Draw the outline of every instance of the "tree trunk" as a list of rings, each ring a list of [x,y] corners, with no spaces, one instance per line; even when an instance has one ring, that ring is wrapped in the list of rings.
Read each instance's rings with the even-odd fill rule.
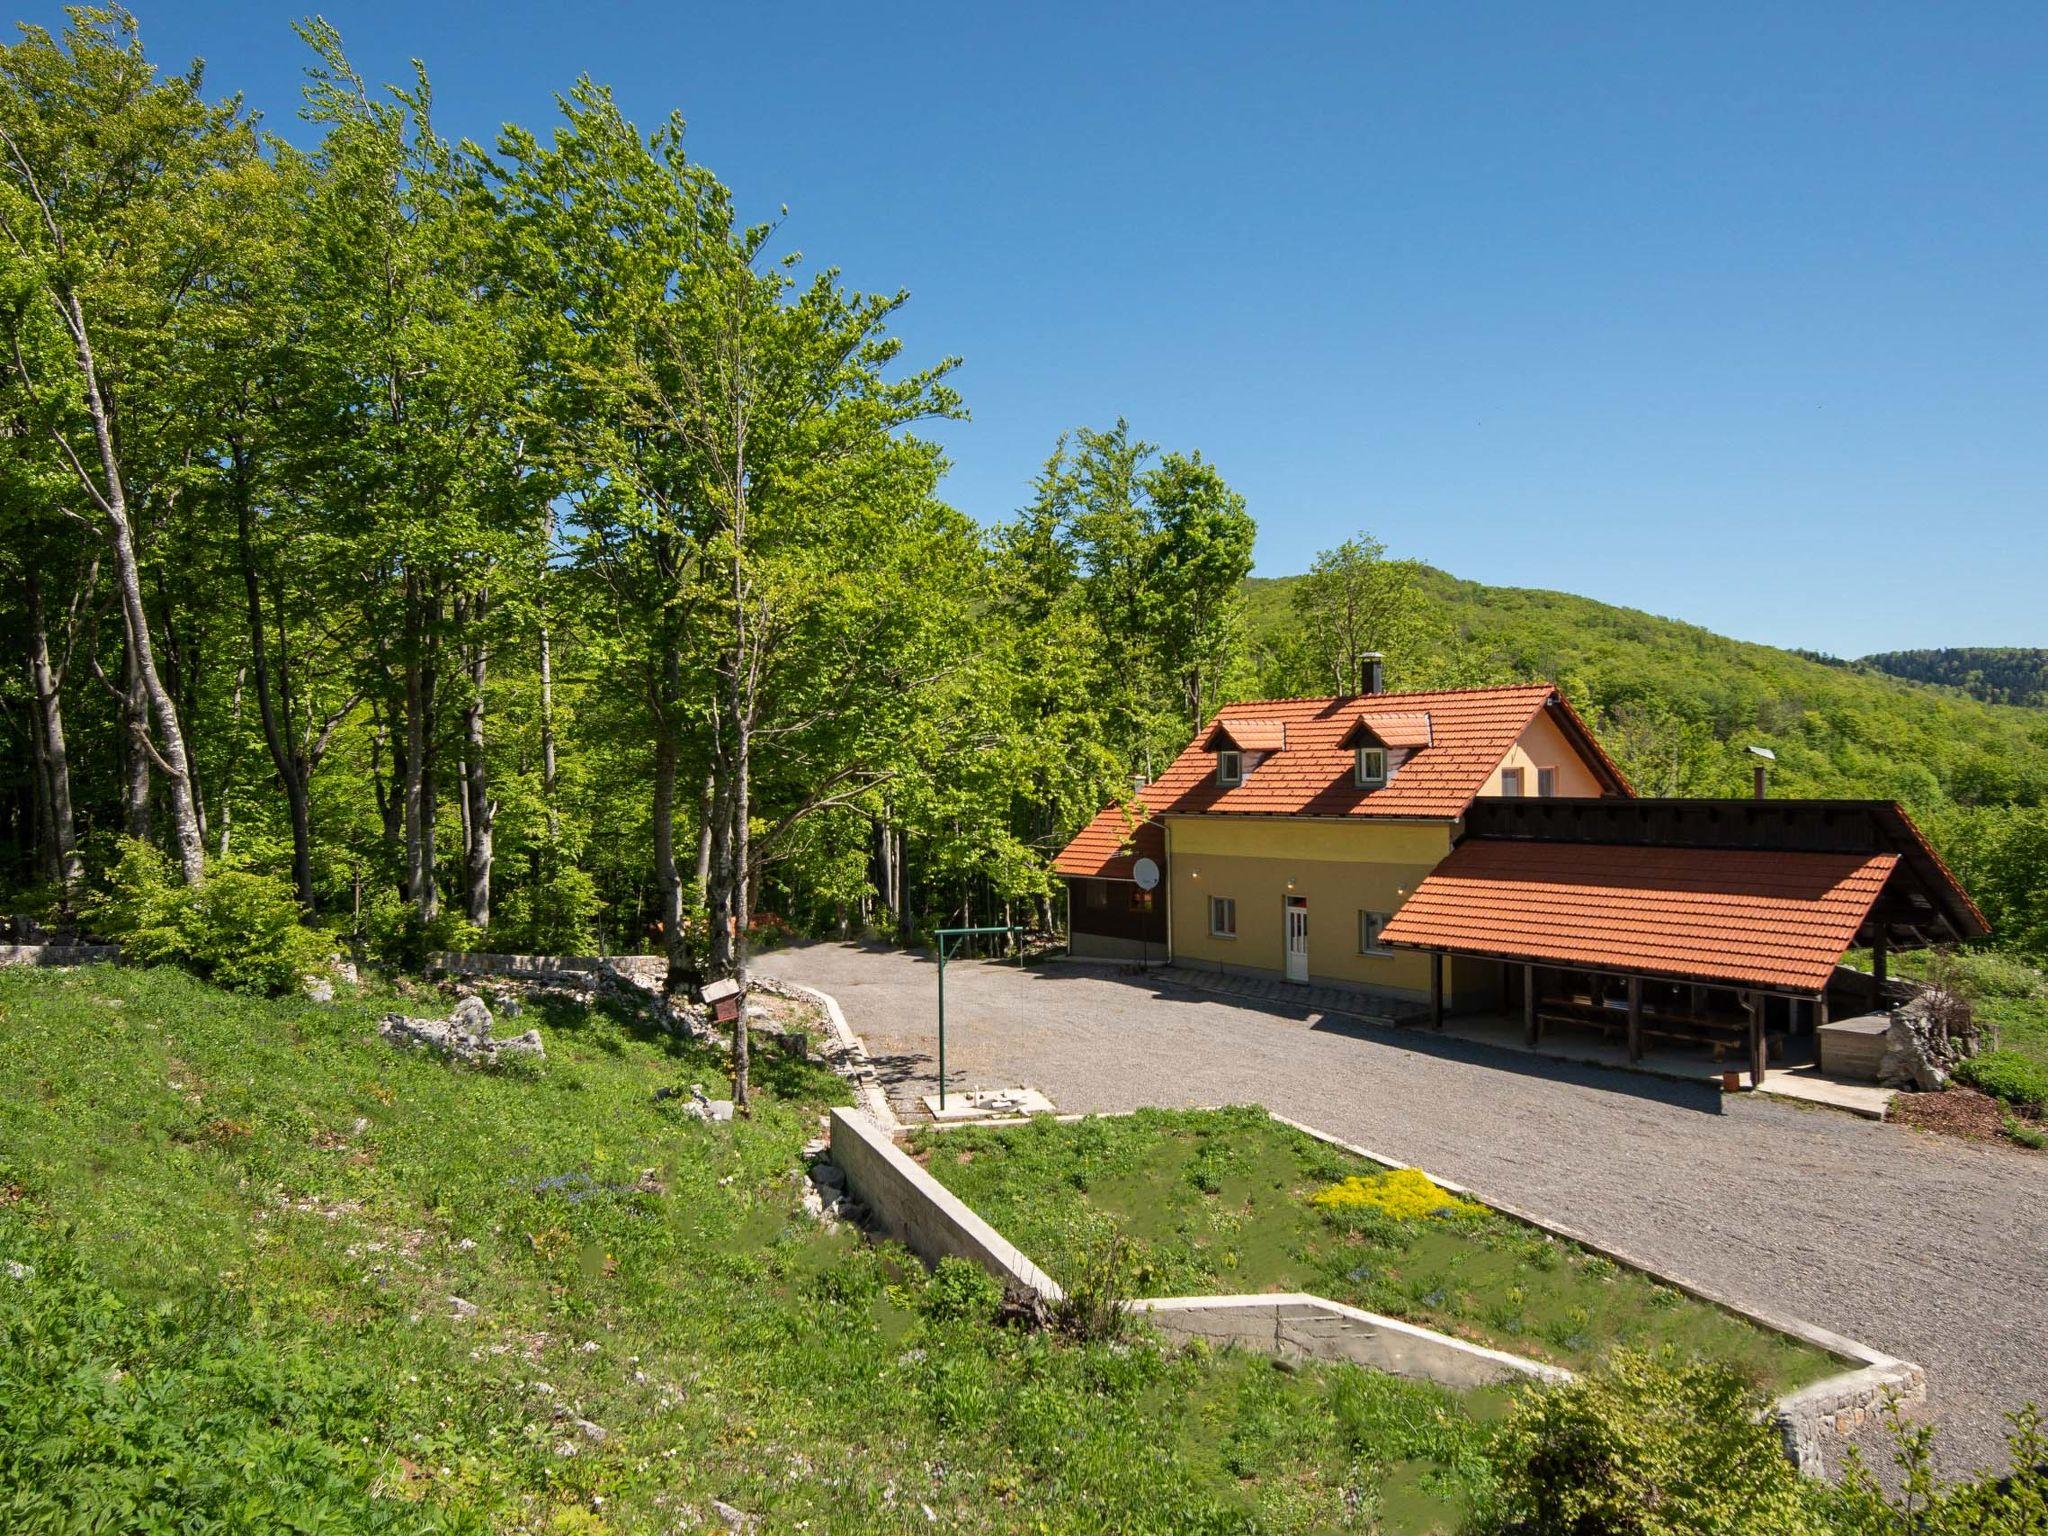
[[[217,859],[226,861],[229,852],[232,826],[232,803],[226,786],[232,782],[232,774],[224,774],[223,785],[221,792]],[[229,741],[239,753],[247,668],[238,668],[232,697]]]
[[[148,695],[141,676],[131,627],[124,618],[124,689],[121,710],[124,732],[124,832],[131,838],[147,842],[151,835],[152,808],[151,804],[152,776],[147,741],[149,725]]]
[[[675,856],[674,820],[678,771],[678,713],[680,706],[680,655],[673,639],[666,639],[654,701],[654,858],[660,929],[668,962],[667,985],[671,990],[683,986],[686,972],[692,968],[689,942],[685,932],[681,880]]]
[[[545,626],[539,632],[539,672],[541,703],[542,788],[549,845],[558,841],[560,833],[556,801],[557,757],[552,682],[551,645],[549,630]]]
[[[429,627],[438,619],[437,604],[421,591],[416,577],[409,574],[405,579],[406,649],[404,660],[406,731],[404,794],[405,871],[410,900],[421,922],[432,922],[439,914],[439,898],[435,867],[436,807],[431,763],[436,680]]]
[[[289,735],[291,686],[288,654],[279,656],[279,674],[273,686],[259,576],[254,550],[253,514],[246,488],[245,468],[237,456],[236,471],[239,554],[243,572],[253,678],[257,695],[259,717],[268,751],[286,797],[293,845],[293,881],[298,901],[307,912],[313,912],[315,900],[312,880],[309,787],[310,767],[293,748]],[[373,738],[373,775],[377,775],[375,742]],[[381,800],[381,776],[377,783]]]
[[[485,693],[488,652],[487,639],[479,632],[469,650],[469,689],[465,704],[464,789],[467,831],[467,913],[469,922],[486,929],[490,920],[491,888],[496,804],[490,799],[486,745],[486,716]],[[468,615],[481,632],[488,596],[480,590]]]
[[[745,1017],[747,978],[747,928],[749,920],[749,800],[748,787],[750,732],[745,707],[729,708],[720,736],[720,754],[709,889],[712,973],[740,982],[740,1010],[732,1028],[733,1098],[736,1106],[747,1106],[749,1094],[749,1040]]]
[[[49,856],[47,872],[68,898],[83,878],[84,868],[77,844],[61,698],[62,677],[50,660],[41,582],[31,562],[26,579],[29,623],[29,676],[36,707],[33,717],[39,768],[37,782],[47,814],[49,833]]]
[[[189,885],[204,879],[204,850],[184,736],[172,701],[157,672],[152,651],[131,524],[109,410],[101,389],[82,304],[74,293],[67,297],[64,308],[82,378],[84,402],[92,423],[103,485],[87,487],[105,513],[138,690],[148,706],[139,724],[143,734],[138,745],[148,750],[149,714],[152,710],[169,788],[174,840],[183,877]]]
[[[699,816],[693,878],[701,895],[708,885],[710,877],[712,846],[712,824],[716,802],[717,784],[715,772],[706,772],[699,804]]]

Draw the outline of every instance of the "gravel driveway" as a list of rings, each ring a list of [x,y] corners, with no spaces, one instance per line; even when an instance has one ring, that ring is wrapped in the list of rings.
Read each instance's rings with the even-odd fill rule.
[[[2048,1408],[2048,1156],[1957,1141],[1829,1111],[1594,1068],[1191,991],[1092,967],[948,961],[948,1060],[954,1087],[1032,1085],[1068,1112],[1253,1102],[1630,1250],[1651,1264],[1767,1310],[1798,1316],[1926,1366],[1943,1468],[1950,1475],[2004,1460],[2003,1415],[2032,1399]],[[934,1090],[936,969],[928,957],[854,945],[814,944],[761,956],[761,971],[833,993],[901,1107]]]

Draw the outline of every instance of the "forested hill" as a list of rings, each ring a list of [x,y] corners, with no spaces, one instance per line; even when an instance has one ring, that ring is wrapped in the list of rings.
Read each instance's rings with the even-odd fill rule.
[[[1644,793],[1741,793],[1749,780],[1744,745],[1770,745],[1780,756],[1772,787],[1783,794],[1882,795],[1916,805],[2048,803],[2048,718],[2038,711],[1991,704],[1862,667],[1833,664],[1769,646],[1732,639],[1694,625],[1565,593],[1485,585],[1417,566],[1415,591],[1436,621],[1421,632],[1423,655],[1389,656],[1393,686],[1556,680],[1580,708],[1597,716],[1604,738]],[[1262,640],[1285,624],[1298,578],[1254,578],[1246,585],[1252,629]]]
[[[2034,707],[2048,705],[2048,649],[2015,647],[1959,647],[1878,653],[1861,658],[1858,665],[1910,680],[1956,688],[1987,702]]]

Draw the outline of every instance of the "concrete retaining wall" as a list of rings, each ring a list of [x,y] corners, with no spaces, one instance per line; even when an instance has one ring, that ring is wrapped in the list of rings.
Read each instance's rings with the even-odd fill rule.
[[[1181,1340],[1201,1339],[1220,1346],[1234,1345],[1278,1358],[1348,1363],[1462,1390],[1527,1379],[1556,1382],[1570,1380],[1570,1372],[1306,1293],[1282,1293],[1234,1296],[1162,1298],[1129,1303],[1131,1310],[1144,1316],[1169,1337]]]
[[[931,1264],[946,1256],[964,1258],[987,1270],[1007,1287],[1038,1294],[1050,1303],[1064,1299],[1063,1289],[982,1218],[897,1146],[890,1135],[859,1112],[836,1106],[830,1114],[830,1155],[856,1197],[870,1210],[874,1226]]]

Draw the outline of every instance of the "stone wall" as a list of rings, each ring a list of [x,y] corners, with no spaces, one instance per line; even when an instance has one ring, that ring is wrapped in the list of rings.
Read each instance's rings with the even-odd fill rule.
[[[21,944],[0,946],[0,966],[62,967],[98,963],[116,963],[121,957],[120,946],[111,944]]]

